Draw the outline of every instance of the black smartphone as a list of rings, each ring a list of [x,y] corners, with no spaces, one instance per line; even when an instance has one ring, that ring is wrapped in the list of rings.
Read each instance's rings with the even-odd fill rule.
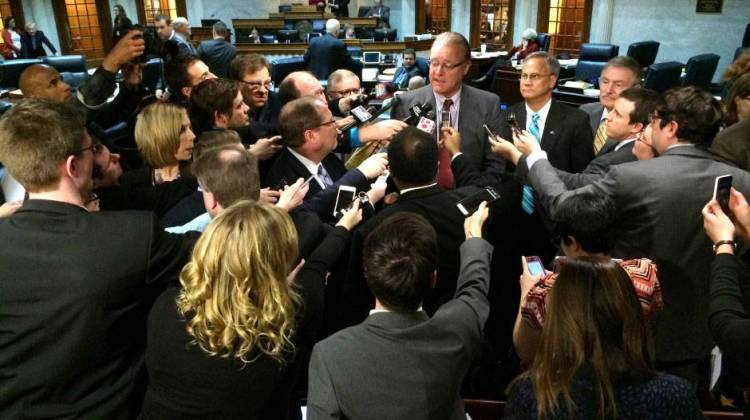
[[[456,205],[460,212],[466,217],[472,215],[483,201],[486,201],[488,205],[500,198],[500,195],[494,188],[487,186],[479,192],[459,201]]]
[[[351,207],[356,194],[356,187],[341,185],[340,184],[337,194],[336,202],[334,207],[333,216],[338,219],[343,215],[343,211],[345,211]]]
[[[517,135],[520,134],[521,130],[518,124],[517,119],[515,113],[511,112],[509,112],[506,117],[506,120],[510,127],[511,127],[513,134]]]
[[[529,271],[532,276],[544,275],[545,271],[544,267],[540,258],[536,256],[526,256],[526,261]]]
[[[729,198],[732,185],[732,175],[723,175],[715,178],[714,190],[713,197],[719,204],[723,212],[728,215],[730,211],[729,208]]]

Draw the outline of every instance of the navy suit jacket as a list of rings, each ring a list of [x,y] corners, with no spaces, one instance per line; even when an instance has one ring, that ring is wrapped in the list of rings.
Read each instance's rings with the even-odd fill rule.
[[[236,49],[234,45],[222,39],[216,39],[201,42],[197,50],[198,56],[208,65],[211,72],[220,78],[227,78],[229,73],[229,68],[231,61],[236,57]]]
[[[305,67],[312,72],[318,79],[323,80],[327,79],[332,72],[339,69],[348,69],[358,73],[358,67],[349,54],[344,42],[327,33],[322,36],[313,38],[310,42],[309,46],[304,56]]]
[[[35,45],[32,44],[32,36],[26,32],[21,34],[21,54],[23,58],[34,58],[48,55],[44,49],[45,44],[53,54],[58,53],[56,49],[42,31],[37,30],[33,37],[35,41]]]

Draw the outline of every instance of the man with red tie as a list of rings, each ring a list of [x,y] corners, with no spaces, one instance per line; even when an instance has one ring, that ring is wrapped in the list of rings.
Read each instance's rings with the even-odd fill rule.
[[[447,32],[439,35],[434,41],[430,54],[429,85],[400,95],[401,100],[390,113],[393,119],[402,119],[408,117],[411,108],[416,105],[430,104],[435,111],[438,128],[448,125],[459,131],[462,140],[460,152],[451,156],[444,147],[440,147],[439,155],[438,184],[445,188],[456,188],[452,173],[456,165],[465,165],[481,173],[477,184],[488,185],[497,185],[504,170],[504,163],[491,153],[483,123],[487,125],[493,132],[498,132],[501,124],[500,99],[497,95],[463,84],[463,79],[471,66],[470,47],[463,35],[453,32]]]

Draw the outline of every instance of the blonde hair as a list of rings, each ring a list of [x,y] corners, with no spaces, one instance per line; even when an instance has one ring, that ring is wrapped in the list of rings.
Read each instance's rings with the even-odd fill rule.
[[[143,159],[151,168],[156,169],[177,165],[179,163],[175,155],[179,147],[182,122],[182,118],[186,111],[182,106],[165,102],[156,102],[145,108],[138,116],[135,128],[135,139],[139,153]]]
[[[180,275],[182,290],[177,299],[178,312],[186,318],[187,332],[194,338],[193,343],[212,356],[238,359],[248,364],[264,354],[283,364],[286,355],[294,350],[291,338],[295,328],[295,316],[300,298],[288,283],[287,278],[297,258],[298,241],[296,231],[288,214],[269,204],[257,204],[251,201],[243,200],[229,207],[211,222],[196,244],[190,261],[183,269]]]

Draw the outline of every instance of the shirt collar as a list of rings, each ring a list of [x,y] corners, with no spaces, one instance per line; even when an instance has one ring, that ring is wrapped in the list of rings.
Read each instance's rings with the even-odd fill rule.
[[[428,185],[410,188],[404,189],[400,191],[401,196],[402,195],[408,192],[413,191],[424,189],[426,189],[434,186],[438,184],[437,183],[433,183]]]
[[[624,140],[618,142],[614,149],[614,151],[616,151],[620,149],[626,145],[635,141],[637,137],[634,137]]]
[[[539,116],[542,123],[542,124],[547,121],[546,120],[548,114],[551,107],[551,103],[552,99],[550,96],[550,98],[540,110],[536,112]],[[531,119],[531,115],[536,111],[531,110],[531,108],[527,105],[529,104],[525,104],[527,114]]]
[[[302,155],[298,153],[291,148],[288,148],[289,152],[301,162],[309,171],[311,175],[317,175],[318,169],[321,164],[320,162],[317,163]]]
[[[446,97],[437,93],[433,91],[436,100],[437,110],[442,110],[443,104],[446,99],[450,99],[453,101],[453,105],[455,109],[459,109],[460,99],[463,85],[461,85],[458,90],[454,95],[450,97]]]
[[[608,115],[610,111],[605,107],[603,107],[602,115],[601,116],[600,121],[599,119],[600,124],[605,120]]]

